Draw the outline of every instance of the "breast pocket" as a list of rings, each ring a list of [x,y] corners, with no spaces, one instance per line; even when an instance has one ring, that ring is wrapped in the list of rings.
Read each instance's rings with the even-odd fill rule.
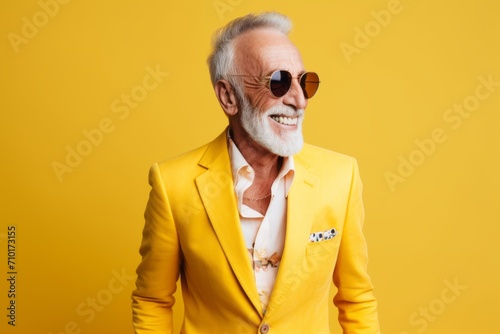
[[[307,246],[306,251],[307,255],[318,254],[328,252],[335,252],[338,248],[340,238],[336,236],[325,240],[312,242],[310,241],[308,245]]]

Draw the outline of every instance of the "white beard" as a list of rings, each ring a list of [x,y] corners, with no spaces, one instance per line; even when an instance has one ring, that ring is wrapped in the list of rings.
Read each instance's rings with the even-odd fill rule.
[[[251,106],[249,101],[243,94],[239,94],[241,103],[241,119],[242,125],[245,130],[253,140],[271,152],[279,156],[287,157],[297,153],[301,150],[303,145],[302,124],[304,113],[304,109],[296,110],[291,107],[283,105],[272,107],[262,113]],[[297,128],[294,130],[287,130],[276,133],[269,122],[269,115],[279,115],[291,117],[298,117]]]

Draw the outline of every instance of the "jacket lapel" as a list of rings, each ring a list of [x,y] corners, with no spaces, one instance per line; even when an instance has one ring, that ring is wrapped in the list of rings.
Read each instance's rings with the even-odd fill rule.
[[[230,161],[227,146],[226,130],[217,139],[210,143],[204,155],[199,162],[200,165],[208,170],[195,179],[199,193],[211,223],[227,259],[239,283],[258,312],[262,315],[262,310],[252,270],[249,264],[249,257],[244,241],[240,223],[234,191]]]
[[[293,183],[288,196],[287,205],[287,217],[285,243],[282,259],[266,314],[273,312],[286,298],[292,296],[294,288],[298,283],[299,277],[303,276],[302,269],[302,265],[306,250],[312,225],[315,203],[317,196],[317,186],[319,182],[318,177],[307,169],[312,165],[307,161],[299,155],[294,156],[295,167],[296,171]]]

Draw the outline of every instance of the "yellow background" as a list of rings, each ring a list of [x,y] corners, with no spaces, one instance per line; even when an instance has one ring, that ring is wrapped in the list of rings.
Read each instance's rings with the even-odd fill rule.
[[[365,229],[370,251],[370,272],[376,288],[382,331],[389,334],[440,333],[498,333],[500,222],[500,156],[500,87],[480,87],[479,77],[500,83],[500,2],[493,0],[443,1],[415,0],[327,1],[208,0],[204,1],[120,1],[72,0],[54,7],[55,0],[3,1],[0,6],[1,146],[0,301],[0,329],[1,333],[132,333],[130,301],[148,191],[147,172],[151,164],[206,143],[224,128],[226,121],[212,91],[205,63],[212,31],[234,18],[254,11],[276,10],[288,14],[296,25],[291,37],[301,51],[307,68],[319,72],[322,85],[306,111],[305,138],[310,143],[357,157],[365,187],[366,222]],[[17,225],[17,327],[7,326],[7,229],[8,225]],[[147,68],[167,73],[127,115],[111,106],[126,95],[143,93]],[[58,178],[53,163],[66,164],[67,148],[78,149],[88,154]],[[484,96],[466,119],[448,111],[454,104],[473,103],[477,88]],[[410,159],[419,164],[390,186],[386,173],[397,175],[402,159]],[[84,133],[103,125],[107,132],[89,148]],[[374,18],[389,8],[398,12],[380,23]],[[434,129],[440,129],[444,142],[429,144]],[[420,153],[416,141],[427,143],[428,154]],[[358,50],[348,56],[341,48],[348,44]],[[181,326],[180,303],[176,309],[176,327]],[[12,37],[23,38],[23,32],[30,37],[16,45]],[[331,333],[340,333],[333,317]],[[461,288],[454,292],[447,285],[458,284]],[[368,28],[368,40],[358,35]],[[23,26],[36,23],[34,31]]]

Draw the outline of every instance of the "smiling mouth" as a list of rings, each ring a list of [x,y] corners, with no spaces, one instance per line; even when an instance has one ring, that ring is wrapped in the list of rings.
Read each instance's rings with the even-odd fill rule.
[[[270,118],[274,120],[276,122],[280,124],[287,125],[297,125],[298,123],[298,117],[289,117],[277,115],[271,115]]]

